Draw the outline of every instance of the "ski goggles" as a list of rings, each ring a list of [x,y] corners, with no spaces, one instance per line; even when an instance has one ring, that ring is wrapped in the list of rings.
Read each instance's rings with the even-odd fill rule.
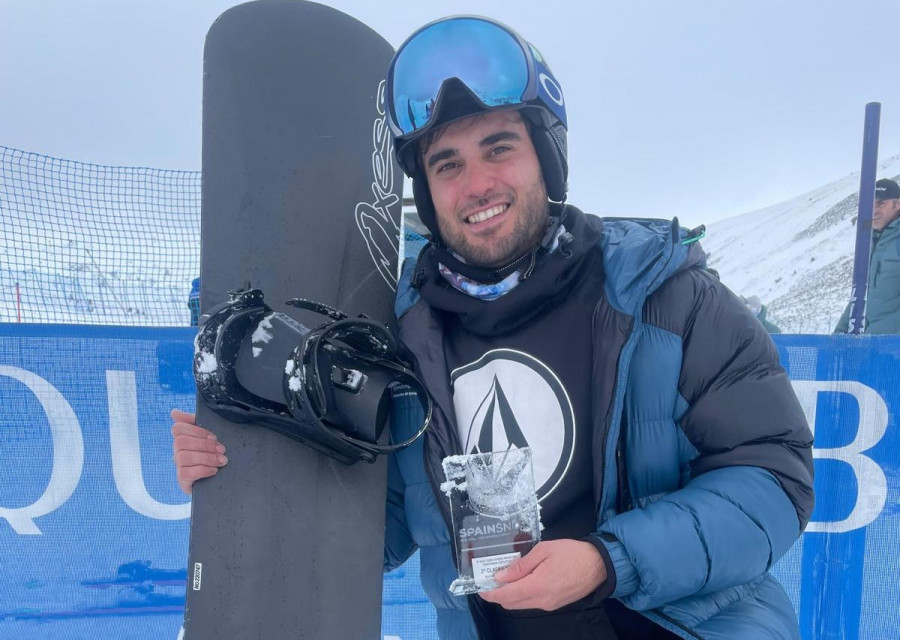
[[[398,50],[388,71],[388,121],[394,136],[403,139],[427,130],[434,123],[445,82],[451,79],[459,80],[486,108],[523,106],[533,104],[547,108],[566,126],[566,117],[562,90],[538,51],[517,34],[501,24],[485,18],[463,16],[446,19],[427,25],[412,35]]]

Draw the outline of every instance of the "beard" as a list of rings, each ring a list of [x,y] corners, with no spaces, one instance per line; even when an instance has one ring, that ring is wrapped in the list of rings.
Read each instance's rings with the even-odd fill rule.
[[[506,266],[538,246],[547,228],[549,217],[549,205],[546,189],[542,182],[537,182],[535,186],[524,193],[522,198],[514,203],[520,206],[519,216],[514,220],[513,230],[500,237],[490,237],[476,244],[469,241],[461,227],[445,224],[437,215],[437,225],[444,243],[466,263],[477,267],[498,268]]]

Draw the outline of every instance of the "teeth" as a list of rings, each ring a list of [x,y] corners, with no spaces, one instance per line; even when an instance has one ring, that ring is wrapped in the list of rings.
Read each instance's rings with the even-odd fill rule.
[[[487,220],[505,211],[508,205],[502,204],[503,205],[498,205],[486,210],[473,215],[466,219],[468,223],[479,223]]]

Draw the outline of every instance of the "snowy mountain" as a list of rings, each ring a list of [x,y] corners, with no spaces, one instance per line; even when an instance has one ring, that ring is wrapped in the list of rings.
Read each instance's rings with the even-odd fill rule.
[[[723,282],[736,293],[746,296],[757,295],[768,308],[768,318],[787,333],[831,333],[848,301],[852,276],[859,183],[858,171],[786,202],[709,224],[702,244],[709,256],[709,266],[718,271]],[[900,154],[879,163],[877,177],[900,178]]]

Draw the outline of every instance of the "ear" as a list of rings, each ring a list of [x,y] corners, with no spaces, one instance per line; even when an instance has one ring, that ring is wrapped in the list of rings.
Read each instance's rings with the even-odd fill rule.
[[[566,129],[560,124],[550,125],[542,120],[546,116],[542,111],[534,109],[523,109],[521,112],[528,128],[541,166],[543,176],[549,199],[555,202],[561,202],[566,198],[568,170],[567,159],[567,142]]]

